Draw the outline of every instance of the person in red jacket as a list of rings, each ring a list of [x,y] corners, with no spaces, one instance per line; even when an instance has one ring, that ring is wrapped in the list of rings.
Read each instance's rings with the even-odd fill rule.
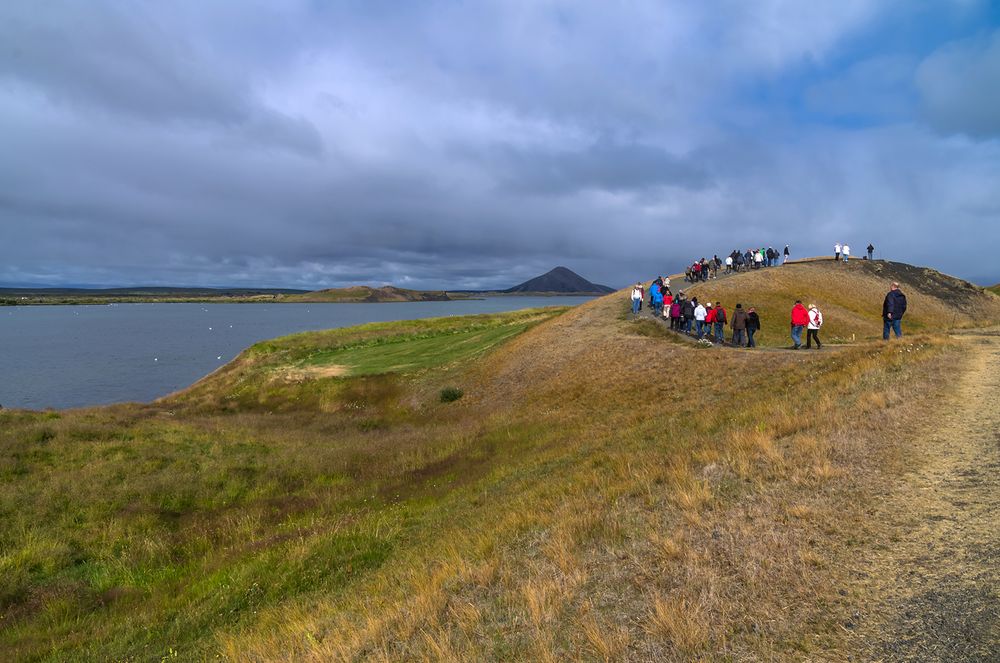
[[[794,349],[800,349],[802,341],[802,332],[809,323],[809,315],[807,309],[802,305],[801,300],[796,300],[795,304],[791,312],[791,337],[794,345]]]

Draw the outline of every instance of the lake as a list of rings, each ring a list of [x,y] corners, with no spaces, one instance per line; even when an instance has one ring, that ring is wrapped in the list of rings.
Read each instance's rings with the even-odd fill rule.
[[[578,305],[591,297],[496,297],[483,299],[439,302],[340,304],[124,304],[93,306],[33,306],[0,308],[0,404],[5,408],[69,408],[130,401],[151,401],[189,385],[235,357],[241,351],[255,342],[297,332],[351,326],[363,323],[506,311],[540,306]]]

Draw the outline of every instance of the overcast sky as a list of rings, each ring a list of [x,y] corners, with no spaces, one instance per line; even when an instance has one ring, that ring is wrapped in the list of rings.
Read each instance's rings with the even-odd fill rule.
[[[612,287],[680,268],[691,259],[753,245],[791,246],[794,257],[830,253],[835,241],[849,242],[857,255],[871,241],[881,256],[934,267],[985,284],[1000,280],[1000,2],[969,0],[546,1],[221,1],[3,0],[0,11],[0,284],[205,285],[328,287],[364,282],[422,288],[506,287],[561,264]]]

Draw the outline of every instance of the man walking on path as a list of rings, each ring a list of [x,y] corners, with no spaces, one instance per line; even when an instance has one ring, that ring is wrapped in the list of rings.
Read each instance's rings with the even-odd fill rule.
[[[721,304],[721,302],[716,302],[714,309],[715,314],[714,321],[715,342],[719,344],[724,344],[724,327],[727,321],[727,312]]]
[[[893,282],[889,291],[884,299],[882,316],[884,321],[883,340],[889,340],[890,329],[892,329],[896,338],[902,338],[901,320],[906,311],[907,305],[906,297],[899,289],[899,283]]]
[[[839,242],[835,244],[835,261],[839,261],[841,252],[841,245]]]
[[[875,248],[872,243],[870,243],[867,248],[868,259],[869,261],[873,260],[873,255]]]
[[[848,262],[850,255],[850,249],[849,245],[845,244],[844,243],[842,250],[843,259],[845,263]]]
[[[823,317],[816,305],[810,304],[808,311],[809,321],[807,325],[807,336],[806,349],[811,349],[812,342],[814,339],[818,350],[822,345],[819,338],[818,333],[823,323]]]
[[[802,340],[802,332],[809,323],[809,314],[806,308],[802,305],[801,300],[796,300],[795,304],[791,312],[791,337],[794,345],[794,349],[797,350],[801,348]]]
[[[744,334],[747,327],[747,314],[743,309],[741,303],[737,303],[731,323],[733,333],[732,342],[737,347],[744,347]]]

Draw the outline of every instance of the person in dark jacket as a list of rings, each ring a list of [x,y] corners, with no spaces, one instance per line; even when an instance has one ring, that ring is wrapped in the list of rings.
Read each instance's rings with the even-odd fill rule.
[[[868,260],[873,260],[873,255],[875,248],[871,243],[867,246],[867,250]]]
[[[761,327],[760,319],[754,307],[750,307],[747,314],[746,328],[747,334],[747,347],[750,348],[757,347],[754,339],[755,333],[759,331]]]
[[[747,329],[747,313],[742,307],[742,303],[737,303],[730,323],[733,331],[732,343],[738,347],[744,347],[744,336]]]
[[[902,334],[901,321],[906,311],[907,306],[906,297],[899,289],[899,283],[893,282],[889,291],[884,299],[882,315],[884,323],[883,336],[883,340],[889,340],[890,329],[892,329],[896,338],[901,338]]]
[[[695,304],[689,299],[685,299],[682,303],[682,313],[683,325],[682,329],[686,334],[691,334],[694,317]]]

